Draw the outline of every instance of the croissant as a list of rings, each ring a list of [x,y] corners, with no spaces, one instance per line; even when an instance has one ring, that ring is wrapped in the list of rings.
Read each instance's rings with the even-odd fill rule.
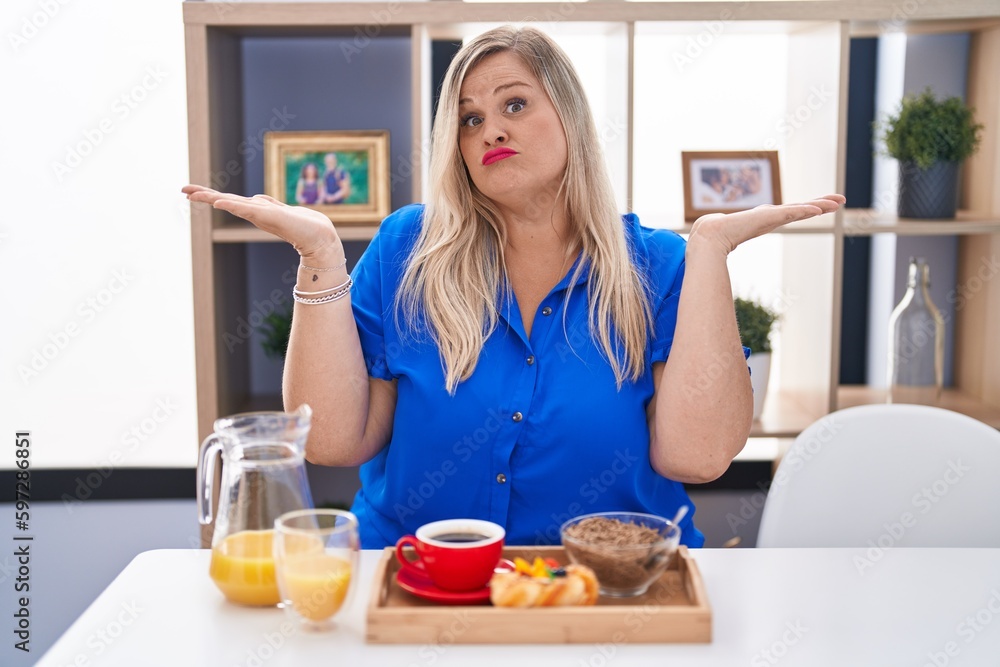
[[[596,603],[599,593],[599,587],[594,571],[583,565],[571,564],[564,568],[565,576],[539,577],[527,575],[517,571],[501,572],[495,573],[490,582],[490,598],[494,606],[507,607],[530,607],[592,605]]]

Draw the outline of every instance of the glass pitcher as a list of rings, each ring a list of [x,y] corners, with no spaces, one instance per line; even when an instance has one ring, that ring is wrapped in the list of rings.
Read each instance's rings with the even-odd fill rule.
[[[216,455],[221,452],[223,463],[218,507],[212,541],[210,576],[226,597],[232,602],[257,606],[273,606],[279,603],[272,551],[275,520],[288,511],[313,508],[304,462],[304,447],[311,423],[311,408],[305,403],[292,413],[274,412],[244,413],[218,419],[214,424],[214,433],[206,438],[201,447],[197,482],[200,522],[205,525],[212,521],[212,505]]]

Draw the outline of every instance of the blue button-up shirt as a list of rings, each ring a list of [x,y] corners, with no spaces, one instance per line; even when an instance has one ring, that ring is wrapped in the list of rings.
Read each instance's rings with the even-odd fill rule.
[[[371,377],[397,381],[397,397],[391,441],[360,470],[362,485],[351,510],[359,517],[363,548],[383,548],[428,522],[449,518],[482,518],[506,527],[508,544],[559,544],[559,525],[576,515],[604,511],[637,511],[672,517],[681,504],[692,504],[681,483],[657,475],[650,465],[647,407],[654,394],[652,364],[666,359],[671,347],[684,268],[685,241],[673,232],[643,228],[632,213],[622,218],[637,270],[647,276],[655,322],[646,349],[645,372],[637,382],[625,382],[619,392],[610,365],[589,335],[586,266],[566,303],[565,298],[575,264],[540,304],[528,337],[515,298],[500,297],[500,323],[486,342],[473,375],[459,384],[454,397],[447,393],[439,351],[427,335],[398,334],[393,300],[422,221],[423,205],[408,205],[386,218],[353,272],[352,302],[366,364]],[[699,547],[705,539],[692,523],[693,510],[682,523],[682,544]]]

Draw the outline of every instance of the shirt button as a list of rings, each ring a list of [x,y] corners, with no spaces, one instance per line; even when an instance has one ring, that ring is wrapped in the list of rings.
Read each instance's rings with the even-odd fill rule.
[[[534,364],[536,358],[532,355],[530,355],[526,358],[526,362],[529,366]]]
[[[499,484],[503,484],[506,483],[507,479],[505,475],[506,474],[500,473],[496,476],[496,480]]]
[[[547,306],[543,308],[541,312],[542,312],[543,316],[547,316],[551,315],[552,311],[551,307]]]
[[[515,422],[521,422],[523,418],[523,417],[522,413],[518,411],[519,412],[515,412],[512,416],[512,420]]]

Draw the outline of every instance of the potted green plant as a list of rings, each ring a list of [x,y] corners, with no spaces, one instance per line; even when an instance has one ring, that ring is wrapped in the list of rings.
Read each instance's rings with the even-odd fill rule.
[[[274,359],[283,359],[286,354],[290,335],[292,312],[291,306],[286,306],[284,310],[276,310],[265,317],[259,329],[263,335],[262,346],[267,357]]]
[[[751,354],[747,361],[751,374],[751,380],[754,393],[754,404],[753,419],[758,420],[762,412],[769,379],[771,362],[771,352],[770,335],[779,317],[777,313],[758,302],[737,297],[733,300],[742,344],[751,349]]]
[[[957,96],[938,100],[928,87],[920,95],[904,97],[897,113],[888,117],[878,128],[887,154],[899,161],[900,176],[898,206],[899,217],[954,219],[957,205],[959,168],[962,161],[975,153],[979,145],[982,125],[975,122],[973,112]]]

